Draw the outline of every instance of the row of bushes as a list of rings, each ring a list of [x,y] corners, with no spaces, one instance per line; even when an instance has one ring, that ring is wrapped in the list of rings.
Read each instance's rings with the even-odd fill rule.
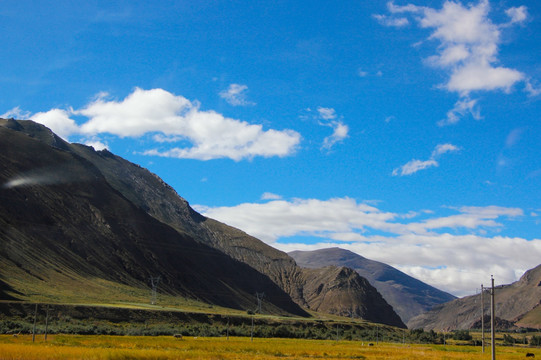
[[[114,335],[141,335],[152,336],[181,334],[185,336],[217,337],[229,335],[234,336],[252,336],[251,317],[232,319],[230,326],[224,317],[217,317],[206,322],[168,322],[152,320],[148,322],[113,322],[105,320],[71,318],[65,314],[49,320],[47,332],[51,334]],[[311,322],[298,321],[280,323],[256,318],[253,330],[253,336],[261,338],[272,337],[286,338],[354,340],[372,342],[380,341],[385,342],[399,342],[437,344],[443,344],[450,335],[419,329],[408,331],[382,326],[375,327],[364,324],[343,323],[339,324],[319,321]],[[18,317],[0,318],[0,334],[27,334],[32,332],[33,324],[33,317],[26,313],[26,316]],[[459,330],[452,333],[452,339],[460,341],[467,341],[473,345],[480,345],[480,341],[473,340],[469,331]],[[529,342],[525,337],[517,339],[505,333],[503,340],[505,345],[522,344]],[[529,340],[531,346],[541,346],[541,336],[532,336]],[[36,330],[42,335],[45,331],[44,319],[40,318]]]
[[[252,327],[250,323],[238,323],[229,325],[219,322],[210,324],[204,323],[179,324],[159,323],[116,323],[100,320],[82,320],[65,318],[61,320],[50,321],[47,331],[50,334],[112,335],[144,335],[151,336],[181,334],[187,336],[217,337],[222,336],[252,336]],[[362,325],[350,324],[313,323],[297,322],[280,324],[256,319],[253,329],[253,336],[262,338],[269,337],[315,339],[335,339],[348,340],[401,342],[405,336],[409,339],[409,334],[405,331],[398,331],[388,327],[369,328]],[[7,334],[27,334],[32,332],[33,322],[31,318],[21,318],[17,319],[0,320],[0,333]],[[45,325],[40,322],[35,329],[37,333],[41,334],[45,333]]]

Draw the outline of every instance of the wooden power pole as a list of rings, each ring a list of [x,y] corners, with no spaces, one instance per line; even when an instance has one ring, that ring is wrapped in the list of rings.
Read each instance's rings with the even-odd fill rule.
[[[482,353],[484,353],[485,349],[485,339],[484,320],[484,293],[484,288],[482,283],[481,286],[481,317],[482,337]]]
[[[494,279],[492,275],[491,276],[491,355],[491,359],[494,360],[496,359],[495,348],[495,296],[494,283]]]

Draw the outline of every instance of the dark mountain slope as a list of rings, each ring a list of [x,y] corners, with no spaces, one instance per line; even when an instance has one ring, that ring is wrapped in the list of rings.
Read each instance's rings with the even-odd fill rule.
[[[316,268],[332,265],[349,267],[353,269],[361,276],[365,278],[375,287],[406,323],[413,317],[427,311],[434,306],[455,299],[453,295],[446,293],[416,279],[386,264],[368,259],[350,251],[338,248],[331,248],[312,251],[296,251],[289,253],[301,267]]]
[[[74,151],[88,159],[99,168],[115,188],[155,218],[181,231],[189,234],[199,241],[251,266],[267,276],[292,297],[295,302],[310,309],[314,309],[312,301],[306,300],[313,295],[307,283],[310,279],[305,270],[300,268],[291,257],[240,230],[201,215],[193,210],[187,201],[179,196],[173,188],[166,184],[157,176],[142,168],[108,152],[99,157],[92,149],[81,145],[71,144]],[[385,307],[387,304],[377,292],[366,291],[369,295],[358,294],[354,296],[346,295],[350,300],[363,301],[372,304],[382,301],[382,307],[358,304],[367,311],[357,312],[358,316],[368,319],[376,318],[387,324],[398,326],[405,326],[395,314],[391,307]],[[320,311],[330,311],[334,314],[348,314],[352,306],[347,305],[347,309],[335,305],[319,307]],[[333,291],[335,295],[341,291],[345,294],[357,291],[365,291],[359,287],[354,289],[341,288],[337,286]],[[334,276],[333,270],[325,269],[330,273],[322,276]],[[368,284],[359,279],[363,286]],[[378,315],[367,315],[370,313],[378,313]],[[387,312],[381,313],[382,308]],[[376,299],[370,298],[377,295]]]
[[[188,234],[198,241],[217,249],[237,260],[245,263],[265,274],[289,294],[298,304],[306,305],[302,297],[302,281],[301,272],[293,259],[286,254],[239,230],[212,219],[207,218],[194,211],[186,200],[179,196],[174,189],[162,181],[159,177],[145,169],[107,151],[95,152],[92,148],[77,144],[70,144],[71,149],[97,166],[110,184],[132,202],[153,217],[166,224],[180,231]]]
[[[541,264],[535,268],[528,271],[518,281],[508,285],[498,286],[495,290],[495,316],[500,319],[500,323],[510,323],[519,326],[539,327],[541,323],[539,315],[539,306],[541,302]],[[427,330],[468,329],[476,325],[481,320],[481,294],[455,299],[451,302],[434,307],[431,311],[413,318],[410,322],[413,327]],[[488,291],[484,295],[486,315],[490,314],[490,297]]]
[[[211,219],[206,218],[194,211],[186,201],[156,175],[107,151],[94,151],[92,147],[76,144],[67,144],[53,134],[47,129],[30,121],[3,121],[3,125],[11,128],[49,145],[65,151],[82,161],[84,160],[94,168],[116,192],[139,211],[158,221],[160,225],[174,230],[184,237],[194,240],[205,249],[211,248],[221,254],[226,254],[231,258],[245,264],[263,274],[287,294],[287,301],[293,299],[298,305],[310,307],[305,298],[310,295],[305,286],[308,280],[305,272],[285,253],[273,248],[241,231]],[[256,281],[252,293],[264,291],[268,295],[261,282]],[[394,313],[391,308],[391,314],[382,315],[381,318],[394,319]],[[390,325],[403,326],[402,322],[391,320]],[[236,277],[244,277],[244,271],[239,271]],[[201,260],[195,255],[191,257],[196,261]],[[347,292],[346,288],[333,290]],[[298,313],[298,308],[288,310]],[[278,301],[275,297],[274,304]],[[363,298],[360,296],[351,298]]]
[[[46,283],[57,276],[97,279],[143,289],[148,288],[149,276],[162,276],[161,291],[173,295],[181,295],[209,303],[236,308],[253,309],[256,302],[254,293],[265,291],[268,310],[280,313],[305,314],[287,295],[266,276],[218,251],[194,240],[187,234],[172,228],[156,220],[111,187],[101,172],[86,159],[71,151],[72,147],[41,126],[29,130],[30,136],[20,130],[36,127],[35,123],[0,120],[0,184],[5,184],[0,190],[0,280],[16,291],[21,283],[8,272],[11,268],[26,276],[25,281]],[[39,288],[50,294],[38,294],[54,298],[62,283],[55,283]]]

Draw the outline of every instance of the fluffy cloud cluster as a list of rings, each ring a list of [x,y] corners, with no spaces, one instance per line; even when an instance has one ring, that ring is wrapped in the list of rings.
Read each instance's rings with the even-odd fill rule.
[[[80,110],[53,109],[49,111],[35,114],[29,118],[47,126],[64,138],[74,135],[85,136],[88,143],[104,146],[97,136],[101,134],[110,134],[120,137],[141,137],[148,134],[155,135],[151,138],[166,148],[155,148],[146,150],[144,154],[157,156],[206,160],[220,158],[230,158],[236,161],[257,156],[267,157],[278,156],[283,157],[291,154],[296,150],[301,138],[300,134],[292,130],[264,130],[262,126],[226,117],[214,111],[202,111],[199,104],[161,89],[144,90],[137,88],[122,101],[108,100],[106,94],[101,94],[93,101]],[[75,116],[84,117],[86,121],[79,125],[71,118]],[[178,142],[184,144],[188,143],[192,146],[173,147],[169,145]]]
[[[457,146],[450,144],[438,144],[428,160],[422,160],[414,159],[410,161],[402,166],[393,170],[393,176],[401,175],[399,176],[411,175],[417,172],[431,167],[435,167],[439,166],[438,158],[442,155],[449,152],[455,152],[461,150]]]
[[[485,91],[502,90],[508,93],[517,82],[524,82],[526,91],[533,95],[538,92],[525,74],[517,70],[499,65],[498,53],[501,42],[501,32],[509,26],[525,22],[528,17],[526,6],[512,7],[505,11],[509,21],[501,24],[495,24],[489,17],[490,5],[488,0],[481,0],[476,4],[470,4],[466,6],[456,1],[445,1],[441,9],[412,5],[398,6],[390,2],[388,8],[390,15],[375,15],[376,19],[385,26],[404,26],[410,24],[406,15],[413,14],[420,27],[433,30],[428,40],[434,40],[438,42],[437,53],[426,60],[428,64],[445,70],[449,75],[448,81],[440,86],[446,90],[457,93],[462,98],[448,114],[448,118],[439,124],[444,125],[456,123],[459,119],[458,115],[463,115],[469,111],[478,119],[478,112],[472,112],[476,100],[468,99],[471,93],[477,91]]]
[[[384,262],[396,267],[428,283],[458,295],[471,293],[493,273],[500,283],[509,283],[515,280],[526,270],[540,264],[541,239],[528,240],[521,238],[501,236],[486,236],[491,232],[498,234],[505,222],[525,217],[522,209],[495,206],[450,208],[446,210],[457,213],[446,216],[436,216],[433,211],[426,211],[401,214],[386,212],[366,203],[360,203],[350,198],[337,198],[327,200],[309,199],[275,200],[264,203],[246,203],[231,207],[199,208],[205,215],[239,228],[284,251],[301,250],[313,250],[327,247],[338,246],[351,250],[365,257]],[[299,242],[294,236],[307,236],[312,238],[311,243]]]

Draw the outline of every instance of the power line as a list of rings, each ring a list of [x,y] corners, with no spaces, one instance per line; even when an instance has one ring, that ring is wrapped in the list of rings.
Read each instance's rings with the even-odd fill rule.
[[[265,293],[262,293],[256,292],[256,296],[258,304],[255,312],[261,314],[262,308],[262,301],[265,295]]]

